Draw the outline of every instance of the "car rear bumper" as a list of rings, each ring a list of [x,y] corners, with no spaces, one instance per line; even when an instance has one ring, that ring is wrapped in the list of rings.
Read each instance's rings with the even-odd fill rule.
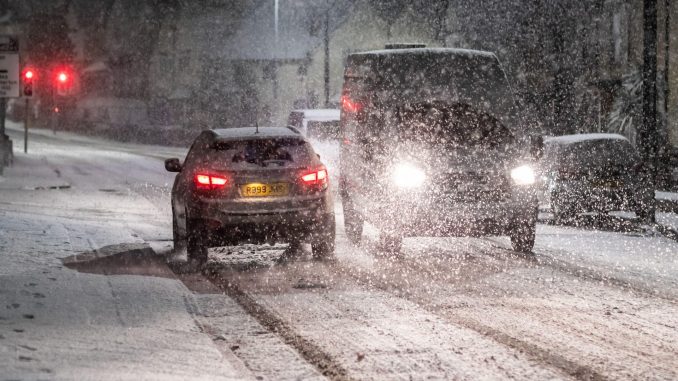
[[[334,218],[333,207],[330,207],[328,197],[324,197],[296,205],[296,207],[278,208],[252,207],[248,208],[234,207],[234,203],[226,202],[202,202],[194,204],[191,208],[189,214],[189,219],[196,221],[206,230],[211,246],[222,244],[227,245],[248,242],[256,243],[288,241],[292,238],[304,239],[316,233],[321,234],[330,227],[334,228]]]

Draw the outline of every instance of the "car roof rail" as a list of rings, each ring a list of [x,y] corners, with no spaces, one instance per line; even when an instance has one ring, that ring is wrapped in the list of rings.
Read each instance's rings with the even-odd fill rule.
[[[407,49],[422,48],[426,48],[427,45],[422,43],[390,43],[385,45],[385,49],[389,50],[394,49]]]

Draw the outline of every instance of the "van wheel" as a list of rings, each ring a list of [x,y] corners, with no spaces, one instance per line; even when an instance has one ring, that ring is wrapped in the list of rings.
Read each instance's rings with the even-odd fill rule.
[[[344,215],[344,226],[346,235],[349,241],[354,244],[359,244],[361,240],[363,229],[364,221],[362,217],[356,212],[352,203],[348,197],[344,197],[342,203]]]
[[[534,223],[528,224],[523,223],[522,226],[516,227],[510,235],[511,244],[514,251],[523,253],[527,253],[531,252],[534,246],[536,234],[536,222],[532,222]]]
[[[205,244],[206,236],[205,238],[206,231],[199,221],[191,220],[187,220],[187,236],[186,243],[188,260],[193,261],[200,265],[204,264],[207,260],[208,256],[208,249]]]
[[[380,233],[378,247],[379,251],[385,254],[399,254],[401,250],[402,246],[402,241],[403,237],[401,235],[383,232]]]

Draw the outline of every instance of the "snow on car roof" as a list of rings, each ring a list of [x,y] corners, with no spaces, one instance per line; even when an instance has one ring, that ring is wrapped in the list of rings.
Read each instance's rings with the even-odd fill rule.
[[[216,135],[217,138],[222,139],[231,139],[238,140],[236,139],[283,137],[301,137],[299,131],[293,128],[285,127],[240,127],[238,128],[232,128],[216,129],[212,130]]]
[[[293,110],[293,112],[299,112],[304,114],[304,118],[308,120],[323,121],[340,120],[340,110],[336,109],[299,109],[297,110]]]
[[[621,140],[628,141],[628,139],[623,136],[618,134],[608,133],[590,133],[586,134],[577,134],[548,137],[544,138],[544,143],[558,144],[563,145],[567,145],[586,141],[599,140]]]
[[[487,51],[453,48],[407,48],[405,49],[384,49],[360,52],[353,53],[350,55],[388,55],[411,54],[450,54],[469,57],[475,57],[494,58],[495,54],[491,52]]]

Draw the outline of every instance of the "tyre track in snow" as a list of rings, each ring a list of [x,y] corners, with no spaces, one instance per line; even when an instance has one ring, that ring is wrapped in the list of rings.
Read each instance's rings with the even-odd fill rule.
[[[207,271],[205,275],[207,279],[222,290],[230,297],[238,303],[245,311],[253,317],[264,327],[271,332],[275,333],[281,337],[284,343],[295,349],[304,359],[317,368],[322,375],[332,380],[352,380],[348,377],[346,369],[318,346],[311,341],[306,339],[275,314],[256,301],[256,299],[241,289],[235,282],[225,281],[220,275],[219,271]]]
[[[582,281],[568,273],[559,275],[562,269],[553,269],[535,261],[528,261],[515,255],[507,255],[508,250],[498,253],[482,249],[484,243],[471,241],[466,253],[456,253],[456,258],[431,250],[415,258],[407,256],[395,259],[375,260],[377,270],[358,266],[358,272],[354,263],[342,261],[343,271],[363,283],[407,299],[446,319],[484,334],[505,345],[522,350],[537,360],[557,368],[578,379],[626,378],[630,379],[653,378],[652,374],[660,374],[659,378],[676,378],[676,344],[675,321],[663,324],[661,319],[677,320],[670,317],[676,310],[674,303],[660,303],[662,316],[656,318],[650,313],[643,313],[642,308],[632,312],[627,320],[609,322],[605,320],[609,311],[603,312],[603,319],[591,315],[597,311],[578,306],[603,305],[596,292],[603,297],[616,296],[613,300],[621,305],[629,296],[626,290],[620,295],[599,282],[586,279]],[[542,302],[519,288],[536,284],[534,277],[540,273],[557,278],[564,276],[569,279],[568,285],[562,286],[554,303],[549,302],[547,294]],[[555,345],[539,338],[539,331],[548,337],[555,331],[564,333],[550,338]],[[645,293],[629,297],[635,302],[646,300],[651,296]],[[502,289],[502,282],[497,282],[497,276],[518,290]],[[458,261],[470,261],[480,264],[467,269]],[[594,361],[582,354],[577,345],[587,349]],[[530,320],[535,320],[533,329],[520,329],[520,324],[531,325]],[[595,334],[596,330],[607,331],[612,337]],[[657,305],[656,299],[650,299],[645,308]],[[634,367],[648,369],[647,373],[632,371]],[[591,332],[580,330],[579,326],[591,326]],[[464,279],[464,271],[471,272],[472,279]],[[360,251],[374,251],[369,247],[359,247]],[[623,311],[634,307],[627,304],[622,306]],[[638,334],[626,335],[627,330]],[[538,286],[549,288],[545,283]],[[573,347],[568,341],[578,344]]]
[[[495,300],[475,307],[483,309],[487,316],[497,315],[495,319],[479,319],[469,313],[459,313],[455,305],[472,305],[472,297],[448,301],[431,297],[446,288],[453,292],[482,292],[482,287],[468,287],[474,279],[467,279],[469,269],[472,276],[487,277],[510,270],[507,264],[539,273],[548,272],[555,278],[566,277],[593,289],[616,287],[634,293],[633,298],[644,300],[655,296],[645,290],[639,293],[622,281],[602,284],[600,273],[582,274],[576,267],[556,266],[528,257],[522,257],[511,251],[500,247],[493,241],[470,240],[471,244],[464,250],[455,253],[451,261],[448,253],[436,253],[437,248],[424,245],[418,258],[375,259],[384,263],[375,271],[346,259],[346,254],[372,257],[367,253],[375,251],[370,243],[357,248],[350,246],[340,231],[337,251],[342,254],[339,262],[331,264],[330,280],[358,283],[371,292],[386,292],[395,297],[409,301],[457,326],[477,332],[500,344],[523,353],[539,367],[554,368],[575,379],[588,380],[600,380],[621,378],[640,379],[643,373],[629,372],[628,366],[618,364],[640,364],[640,369],[658,368],[654,374],[664,378],[676,376],[672,371],[673,362],[671,356],[676,354],[675,347],[661,338],[676,336],[672,331],[678,322],[667,323],[662,334],[656,334],[659,323],[642,314],[629,314],[629,321],[615,321],[611,329],[607,323],[590,317],[591,311],[581,311],[563,322],[558,315],[567,303],[545,306],[537,303],[533,306],[521,306],[520,297],[507,307],[495,305],[502,303]],[[286,317],[294,308],[267,300],[263,295],[270,294],[273,299],[287,295],[280,282],[267,275],[264,291],[249,283],[258,276],[252,275],[249,280],[246,269],[244,278],[210,274],[211,280],[226,290],[251,314],[257,317],[264,326],[285,338],[286,343],[297,349],[303,357],[330,378],[345,379],[347,370],[339,358],[316,340],[306,337],[305,329]],[[542,340],[533,333],[537,328],[523,332],[512,328],[515,323],[515,314],[534,320],[531,324],[545,332],[562,332],[562,336]],[[561,292],[575,296],[572,305],[600,304],[600,299],[565,287]],[[644,357],[641,351],[654,343],[660,343],[662,348],[657,356],[664,359],[665,366]],[[295,266],[281,270],[287,277],[296,276],[312,278],[316,273]],[[587,348],[593,355],[594,361],[581,361],[585,356],[578,352],[578,345]],[[512,281],[531,285],[533,273]],[[597,335],[578,328],[579,325],[589,327],[591,331],[602,330],[603,334]],[[627,343],[642,343],[640,352],[630,349]],[[621,330],[640,331],[640,333],[626,337]],[[607,340],[606,333],[624,338],[619,340]],[[411,283],[421,283],[424,287],[413,291]],[[622,356],[610,356],[617,348],[621,348]],[[507,297],[512,292],[499,290],[500,297]],[[559,344],[552,348],[548,340],[555,340]],[[534,313],[549,306],[552,311]],[[610,307],[610,312],[619,313],[617,307]],[[394,274],[404,275],[402,279],[394,279]],[[444,276],[463,273],[464,277]],[[464,263],[474,264],[469,268],[463,268]],[[622,295],[617,301],[626,299],[628,295]],[[340,371],[327,372],[328,367]],[[567,345],[572,338],[575,345]],[[324,284],[321,289],[333,287]],[[497,290],[490,288],[489,294]],[[599,292],[606,298],[606,292]]]
[[[368,285],[361,285],[355,278],[346,275],[339,264],[299,260],[282,266],[266,268],[235,269],[212,263],[211,272],[207,274],[213,282],[237,299],[249,313],[260,318],[260,323],[284,337],[286,342],[299,350],[307,361],[317,366],[327,376],[333,379],[402,379],[407,377],[442,379],[566,379],[571,377],[548,364],[528,358],[523,353],[496,342],[471,329],[453,324],[443,320],[405,299]],[[344,370],[332,373],[327,371],[328,362],[333,370]]]
[[[361,284],[389,292],[398,297],[404,298],[417,304],[429,311],[442,317],[457,325],[473,330],[491,339],[508,347],[517,349],[538,362],[561,370],[575,379],[582,380],[607,380],[608,378],[589,367],[553,353],[540,347],[519,339],[514,336],[473,320],[462,318],[453,314],[447,313],[430,301],[424,301],[414,293],[407,291],[403,292],[402,284],[395,287],[395,283],[391,283],[392,279],[381,277],[376,274],[357,270],[349,265],[341,268],[345,274],[354,278]],[[389,273],[395,273],[402,269],[410,269],[424,274],[423,278],[438,281],[429,267],[421,266],[421,262],[405,260],[401,258],[388,258],[387,260],[395,261],[393,266],[389,269]],[[410,285],[412,281],[405,282]]]

